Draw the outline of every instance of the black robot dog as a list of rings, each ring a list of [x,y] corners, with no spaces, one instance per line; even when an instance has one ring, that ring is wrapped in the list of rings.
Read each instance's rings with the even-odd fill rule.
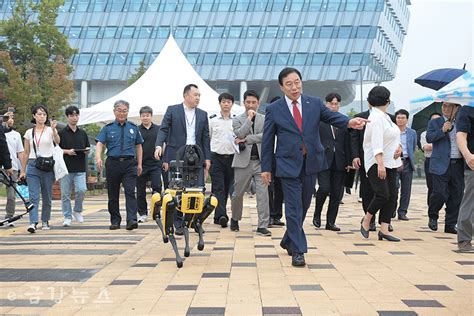
[[[164,243],[170,241],[176,256],[176,262],[179,269],[183,266],[183,260],[179,254],[174,232],[174,222],[177,212],[183,213],[183,218],[182,225],[185,242],[184,257],[190,256],[189,237],[189,232],[188,228],[193,228],[198,233],[199,239],[197,247],[201,252],[204,248],[203,230],[202,224],[217,206],[218,202],[217,198],[212,194],[205,199],[205,188],[199,184],[199,172],[202,172],[204,161],[204,156],[200,147],[196,145],[186,145],[178,150],[176,160],[170,161],[169,178],[169,187],[163,194],[157,193],[153,194],[151,204],[151,215],[158,225],[161,231]]]
[[[20,219],[25,215],[29,213],[34,207],[34,205],[25,199],[21,194],[16,187],[16,183],[20,183],[20,184],[25,180],[15,182],[3,169],[0,169],[0,182],[4,184],[8,187],[12,187],[21,199],[22,200],[26,210],[25,212],[19,215],[9,218],[0,221],[0,226],[14,222]]]

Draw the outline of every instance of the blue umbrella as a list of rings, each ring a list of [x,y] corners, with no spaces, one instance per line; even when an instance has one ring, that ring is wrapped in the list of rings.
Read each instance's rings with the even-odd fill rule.
[[[457,78],[466,73],[466,69],[443,68],[441,69],[436,69],[429,72],[415,79],[415,83],[417,83],[423,86],[434,90],[438,90],[442,88]]]

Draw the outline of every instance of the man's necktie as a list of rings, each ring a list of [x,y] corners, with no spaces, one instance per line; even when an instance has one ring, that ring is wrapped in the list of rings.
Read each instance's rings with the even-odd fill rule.
[[[301,132],[302,132],[302,117],[297,105],[298,103],[296,100],[292,102],[293,108],[293,116],[296,124]]]

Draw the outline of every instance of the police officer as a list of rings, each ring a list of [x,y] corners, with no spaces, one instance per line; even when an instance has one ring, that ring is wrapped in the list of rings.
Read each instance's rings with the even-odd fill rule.
[[[96,162],[98,171],[101,172],[103,167],[101,157],[102,149],[105,143],[107,150],[107,154],[106,167],[107,171],[108,209],[111,219],[111,223],[110,230],[120,229],[121,219],[119,208],[119,202],[120,184],[122,183],[125,193],[127,220],[126,230],[132,230],[138,228],[137,217],[137,203],[135,192],[137,176],[140,176],[142,171],[142,147],[143,139],[138,128],[134,123],[127,121],[129,106],[129,102],[122,100],[117,100],[114,105],[114,109],[115,121],[108,124],[102,128],[96,139],[97,143],[96,148]]]

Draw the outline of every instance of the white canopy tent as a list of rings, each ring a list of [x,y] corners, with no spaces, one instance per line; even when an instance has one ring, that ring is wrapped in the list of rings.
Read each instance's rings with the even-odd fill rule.
[[[160,124],[168,106],[179,103],[183,101],[183,90],[186,85],[192,83],[198,85],[201,95],[200,102],[198,107],[204,110],[210,115],[219,113],[220,109],[218,101],[218,93],[211,88],[199,75],[188,61],[178,46],[171,34],[159,55],[145,73],[133,84],[114,96],[89,108],[81,109],[79,125],[112,121],[116,118],[113,113],[113,105],[118,100],[125,100],[130,103],[130,108],[128,117],[130,121],[139,122],[139,109],[143,106],[149,106],[153,108],[154,122]],[[245,109],[235,104],[232,111],[235,114],[241,114]]]

